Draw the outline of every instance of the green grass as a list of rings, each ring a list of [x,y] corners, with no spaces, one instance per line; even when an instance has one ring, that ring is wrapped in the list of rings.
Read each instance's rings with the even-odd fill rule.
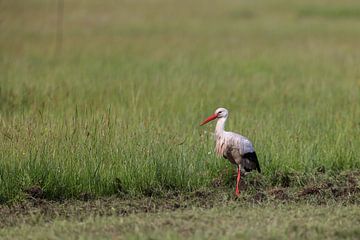
[[[49,223],[44,221],[39,214],[33,214],[33,224],[21,224],[15,227],[8,227],[0,230],[0,238],[5,239],[290,239],[358,239],[360,232],[358,226],[360,219],[360,210],[358,206],[326,205],[322,206],[304,205],[281,205],[273,206],[267,205],[243,206],[232,204],[230,205],[207,210],[200,208],[194,208],[190,210],[155,213],[143,213],[125,217],[105,216],[95,216],[87,217],[80,221],[72,219],[59,219]]]
[[[66,1],[65,8],[63,50],[55,56],[56,3],[49,1],[13,1],[1,3],[0,50],[0,202],[8,202],[24,198],[24,190],[37,185],[44,190],[44,198],[53,199],[73,198],[87,192],[97,197],[116,194],[139,195],[161,194],[168,191],[188,191],[211,188],[213,179],[218,178],[224,170],[233,168],[225,161],[213,155],[212,125],[200,128],[198,124],[218,107],[226,107],[231,111],[227,129],[238,132],[250,138],[255,144],[266,184],[277,185],[276,177],[295,173],[305,176],[295,184],[305,185],[308,178],[316,178],[318,167],[324,167],[330,178],[342,171],[360,168],[360,94],[359,50],[360,34],[360,23],[356,17],[336,17],[333,9],[348,9],[352,6],[360,7],[357,1],[325,3],[309,1],[295,4],[287,1],[271,1],[264,3],[253,1],[238,2],[234,1],[166,1],[104,1],[100,4],[95,1]],[[311,17],[325,12],[326,18]]]
[[[320,17],[333,19],[336,18],[342,19],[340,18],[360,18],[360,9],[357,5],[355,8],[353,6],[343,7],[326,7],[328,8],[321,7],[312,6],[308,7],[305,7],[299,11],[299,16],[304,17]]]

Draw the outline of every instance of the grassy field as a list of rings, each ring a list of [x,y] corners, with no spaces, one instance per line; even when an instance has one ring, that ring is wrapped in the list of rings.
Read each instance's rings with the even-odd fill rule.
[[[312,1],[299,3],[284,1],[256,2],[216,1],[210,4],[206,1],[158,1],[124,1],[106,1],[100,4],[95,1],[65,1],[63,44],[60,52],[55,53],[56,25],[56,5],[50,1],[20,1],[2,2],[1,46],[0,125],[1,138],[0,147],[0,199],[4,202],[23,197],[23,190],[37,185],[42,189],[46,198],[69,198],[85,193],[101,196],[122,192],[126,194],[149,194],[172,190],[190,191],[208,187],[223,170],[233,168],[228,163],[215,157],[213,153],[212,126],[200,128],[197,124],[221,105],[231,110],[228,128],[249,137],[255,144],[263,171],[263,176],[272,184],[278,184],[275,176],[295,172],[306,176],[295,184],[303,185],[308,177],[314,174],[319,167],[324,168],[329,174],[359,168],[360,128],[360,72],[358,67],[360,62],[360,5],[355,2],[324,4]]]
[[[354,0],[338,1],[244,1],[222,0],[172,1],[158,0],[84,1],[66,0],[64,7],[63,40],[60,47],[56,47],[57,6],[54,1],[36,0],[22,1],[0,1],[0,202],[6,204],[19,202],[30,197],[51,200],[82,199],[115,196],[126,197],[163,196],[174,193],[190,194],[197,191],[213,191],[214,187],[231,194],[234,186],[233,165],[214,156],[212,135],[214,125],[199,127],[199,123],[218,107],[227,107],[230,113],[227,129],[249,137],[254,143],[263,172],[261,176],[255,173],[244,179],[243,189],[245,195],[271,192],[281,187],[293,199],[307,191],[324,192],[331,200],[340,191],[352,203],[358,203],[360,155],[360,3]],[[88,224],[102,224],[100,218]],[[146,216],[149,221],[156,216]],[[311,212],[308,207],[301,205],[307,211]]]
[[[355,206],[346,206],[330,205],[326,206],[296,205],[277,205],[237,206],[233,204],[207,210],[200,208],[194,208],[182,211],[154,213],[144,213],[122,217],[114,216],[97,216],[87,217],[80,221],[66,219],[57,219],[50,223],[43,221],[38,214],[33,215],[33,224],[21,224],[15,227],[0,230],[0,238],[5,239],[189,239],[189,236],[193,239],[359,239],[360,231],[358,227],[360,220],[360,208]]]

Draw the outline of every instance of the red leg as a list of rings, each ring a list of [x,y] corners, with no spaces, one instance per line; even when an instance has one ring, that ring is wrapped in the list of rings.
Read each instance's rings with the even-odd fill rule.
[[[241,176],[240,165],[238,165],[238,172],[236,185],[236,189],[235,193],[238,197],[240,195],[239,188],[239,184]]]

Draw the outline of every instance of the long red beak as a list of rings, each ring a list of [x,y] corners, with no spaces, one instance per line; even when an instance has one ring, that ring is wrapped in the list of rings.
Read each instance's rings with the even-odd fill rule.
[[[214,114],[210,116],[201,123],[200,126],[201,126],[217,118],[217,114]]]

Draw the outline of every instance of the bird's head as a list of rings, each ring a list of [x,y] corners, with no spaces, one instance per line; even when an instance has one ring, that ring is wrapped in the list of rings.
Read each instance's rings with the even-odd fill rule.
[[[201,123],[200,126],[201,126],[215,119],[220,118],[226,118],[228,115],[228,110],[224,108],[219,108],[217,109],[216,109],[215,113],[210,116]]]

